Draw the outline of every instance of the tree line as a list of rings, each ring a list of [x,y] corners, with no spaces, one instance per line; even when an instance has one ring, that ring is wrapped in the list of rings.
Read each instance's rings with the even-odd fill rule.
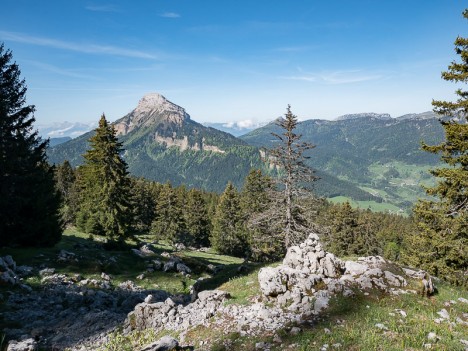
[[[461,89],[455,91],[459,98],[454,102],[433,100],[434,110],[440,115],[446,139],[439,145],[421,144],[425,151],[440,155],[446,166],[430,171],[438,180],[436,186],[425,189],[430,199],[419,200],[415,205],[410,219],[392,215],[353,209],[349,204],[335,205],[314,197],[311,186],[317,177],[305,164],[304,151],[314,147],[302,142],[295,132],[297,121],[289,106],[284,118],[277,121],[282,132],[274,135],[278,141],[277,148],[265,152],[266,161],[277,170],[279,177],[272,178],[258,170],[251,170],[240,192],[230,182],[221,195],[183,187],[173,188],[170,183],[160,184],[130,177],[123,155],[124,151],[112,125],[102,116],[95,134],[90,140],[90,149],[84,154],[85,164],[73,170],[67,162],[54,168],[47,163],[45,152],[47,145],[33,129],[35,107],[26,103],[26,87],[10,51],[0,44],[0,246],[51,246],[59,241],[65,224],[73,224],[86,233],[106,236],[111,244],[121,245],[127,237],[140,233],[149,233],[157,240],[185,243],[192,246],[210,245],[219,252],[258,261],[280,260],[288,246],[298,244],[310,230],[319,232],[329,249],[340,255],[358,255],[381,254],[388,258],[425,269],[455,284],[468,285],[468,92]],[[454,48],[461,61],[452,63],[442,77],[448,81],[468,83],[468,38],[457,37]],[[468,9],[462,15],[468,20]]]

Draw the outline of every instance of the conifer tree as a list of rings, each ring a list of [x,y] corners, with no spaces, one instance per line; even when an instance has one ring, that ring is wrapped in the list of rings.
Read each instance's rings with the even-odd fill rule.
[[[304,153],[316,146],[309,143],[300,141],[302,136],[294,131],[298,123],[297,117],[292,113],[289,104],[285,116],[286,117],[277,121],[277,125],[282,128],[282,134],[272,133],[279,141],[278,147],[270,151],[274,161],[280,171],[279,188],[280,194],[274,207],[282,210],[280,216],[282,231],[281,235],[284,239],[285,248],[298,242],[306,236],[307,228],[306,221],[301,207],[297,200],[301,197],[311,195],[307,188],[310,190],[310,184],[318,178],[314,176],[312,169],[305,164],[307,157]]]
[[[25,81],[20,78],[21,73],[17,64],[12,61],[12,53],[0,43],[0,247],[7,245],[12,246],[52,246],[61,239],[62,227],[59,216],[60,196],[55,188],[53,169],[47,164],[45,152],[49,141],[43,141],[33,129],[35,106],[26,104],[26,89]]]
[[[180,199],[177,194],[176,191],[168,181],[161,189],[156,203],[155,217],[151,226],[151,232],[155,237],[157,239],[167,240],[174,243],[180,240],[185,232],[185,224],[182,207],[180,203]]]
[[[216,208],[216,213],[213,222],[213,227],[211,239],[211,244],[219,253],[226,254],[242,257],[246,255],[247,245],[243,228],[243,221],[241,208],[239,199],[239,195],[233,184],[229,182],[220,198],[219,202]]]
[[[455,92],[459,98],[456,102],[442,101],[433,101],[434,111],[444,117],[441,122],[445,132],[445,141],[438,145],[432,146],[423,143],[423,149],[433,154],[441,154],[441,160],[447,165],[429,172],[439,179],[437,185],[426,189],[427,194],[437,198],[433,200],[419,200],[413,210],[418,229],[417,233],[408,237],[406,241],[405,260],[410,263],[457,284],[468,285],[468,126],[467,122],[468,114],[468,91],[459,89]],[[458,37],[455,42],[455,51],[460,56],[461,62],[452,62],[449,66],[447,71],[442,73],[442,78],[448,81],[468,83],[468,38]],[[463,12],[463,16],[468,20],[468,9]]]
[[[76,177],[75,172],[68,161],[66,160],[61,164],[55,167],[55,177],[56,185],[57,189],[61,195],[62,199],[62,205],[60,209],[61,217],[65,225],[66,224],[71,224],[75,223],[76,215],[78,204],[77,194]]]
[[[265,215],[272,206],[271,192],[273,187],[273,182],[271,178],[265,175],[259,169],[252,169],[246,178],[240,196],[240,202],[246,229],[247,241],[249,245],[250,253],[250,258],[255,261],[268,261],[280,258],[283,251],[282,249],[283,243],[280,236],[274,236],[273,223],[269,215]]]
[[[79,168],[80,196],[80,209],[76,219],[79,227],[89,233],[108,236],[112,241],[122,241],[124,237],[128,235],[131,227],[131,220],[132,208],[130,200],[130,182],[127,169],[127,165],[120,155],[122,151],[122,143],[118,141],[114,127],[108,123],[104,115],[102,115],[96,133],[89,140],[91,148],[84,154],[85,164]]]
[[[339,204],[332,207],[330,218],[330,240],[329,238],[330,251],[340,256],[356,254],[356,249],[358,229],[358,218],[357,211],[352,208],[349,202],[345,202],[344,204]]]
[[[190,244],[200,247],[209,245],[210,225],[208,215],[208,210],[206,202],[201,191],[196,189],[191,189],[187,194],[187,199],[184,214],[185,212],[185,218],[187,233],[190,239]]]
[[[148,181],[143,178],[131,178],[131,193],[132,203],[134,204],[133,211],[133,223],[135,232],[142,233],[147,233],[151,230],[151,225],[155,217],[156,206],[156,202],[159,196],[160,189],[162,185],[156,182]]]

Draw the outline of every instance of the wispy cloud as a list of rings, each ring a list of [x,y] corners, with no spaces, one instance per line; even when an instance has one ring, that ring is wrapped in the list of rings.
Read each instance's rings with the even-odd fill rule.
[[[97,12],[119,12],[118,8],[114,5],[112,4],[100,5],[96,5],[92,4],[85,7],[86,10]]]
[[[307,51],[313,49],[317,48],[316,47],[308,46],[291,46],[289,47],[281,47],[273,49],[273,51],[280,52],[302,52]]]
[[[159,15],[160,17],[169,18],[180,18],[181,16],[180,14],[173,12],[164,12]]]
[[[54,73],[59,75],[76,78],[82,78],[88,80],[92,80],[96,79],[96,75],[88,75],[80,73],[75,70],[65,69],[52,65],[41,62],[35,61],[26,61],[30,64],[36,67],[46,71]]]
[[[347,84],[362,82],[366,81],[377,80],[383,78],[383,75],[379,73],[365,72],[361,70],[349,70],[345,71],[337,71],[321,73],[317,74],[309,73],[305,73],[301,72],[301,74],[297,75],[282,77],[283,79],[304,81],[309,82],[315,82],[332,85]]]
[[[84,53],[110,55],[116,56],[131,57],[147,59],[158,59],[155,55],[141,51],[112,46],[95,44],[66,42],[64,41],[50,38],[31,36],[26,34],[6,31],[0,31],[0,38],[6,40],[51,48],[67,50]]]

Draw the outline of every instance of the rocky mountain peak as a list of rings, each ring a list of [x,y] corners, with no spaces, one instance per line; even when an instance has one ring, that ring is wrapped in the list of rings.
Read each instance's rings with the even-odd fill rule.
[[[186,113],[185,109],[171,102],[159,93],[150,93],[143,96],[134,110],[119,120],[114,123],[116,129],[118,134],[125,135],[137,127],[148,126],[161,123],[166,124],[171,124],[182,125],[186,121],[190,119],[190,116]]]

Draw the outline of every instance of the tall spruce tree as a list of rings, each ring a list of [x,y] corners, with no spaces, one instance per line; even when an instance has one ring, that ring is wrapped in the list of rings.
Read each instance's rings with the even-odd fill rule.
[[[441,154],[441,160],[447,165],[429,172],[439,179],[437,185],[426,189],[427,194],[437,199],[433,200],[419,200],[413,210],[418,230],[416,234],[408,237],[406,244],[405,260],[432,273],[457,284],[468,285],[468,126],[467,122],[468,114],[468,91],[459,89],[455,92],[459,98],[454,102],[433,100],[434,111],[444,117],[441,122],[445,132],[445,141],[438,145],[432,146],[423,144],[423,149],[433,154]],[[452,62],[449,66],[447,71],[442,73],[442,78],[447,81],[468,83],[468,38],[458,37],[455,41],[455,51],[460,56],[461,62]],[[463,12],[463,16],[468,20],[468,9]]]
[[[133,211],[133,221],[134,231],[138,233],[147,233],[150,231],[151,225],[155,217],[156,204],[162,185],[156,182],[148,181],[143,178],[131,178],[131,193],[132,203],[134,204]]]
[[[185,233],[185,223],[183,213],[183,209],[178,195],[176,191],[168,181],[160,190],[156,203],[155,216],[151,226],[151,234],[155,236],[156,239],[160,239],[167,240],[173,243],[175,243],[179,241]]]
[[[53,169],[47,164],[45,152],[49,141],[43,141],[33,129],[35,106],[26,104],[26,89],[25,81],[20,78],[21,73],[17,64],[12,61],[12,52],[4,48],[4,44],[0,44],[0,246],[50,246],[61,240],[62,228],[59,214],[60,196],[55,189]]]
[[[89,233],[107,236],[111,241],[122,241],[128,235],[132,220],[131,216],[132,210],[130,188],[130,182],[127,169],[127,165],[120,155],[122,151],[122,143],[118,141],[114,127],[108,123],[104,115],[102,115],[96,133],[89,140],[91,148],[84,154],[85,164],[79,168],[78,178],[80,186],[80,209],[77,216],[77,223],[79,227]]]
[[[76,177],[74,169],[71,166],[69,162],[66,159],[62,164],[55,166],[55,177],[56,185],[57,189],[61,195],[62,199],[62,205],[60,209],[61,217],[65,225],[75,223],[76,217],[76,213],[78,204],[76,182]]]
[[[274,227],[268,212],[272,205],[272,201],[271,194],[273,186],[273,181],[270,177],[263,174],[261,170],[256,169],[252,169],[246,178],[240,196],[240,203],[243,214],[243,218],[246,229],[246,239],[249,245],[250,253],[250,258],[255,261],[269,261],[279,259],[283,251],[282,249],[283,243],[280,237],[273,234],[281,231]]]
[[[220,253],[232,255],[240,257],[244,257],[248,250],[247,242],[245,236],[243,217],[240,204],[239,195],[233,184],[229,182],[220,198],[213,221],[213,228],[210,240],[213,247]]]
[[[272,133],[272,135],[278,139],[279,143],[277,147],[269,152],[273,157],[274,163],[278,166],[281,175],[279,179],[279,194],[275,208],[281,209],[282,213],[278,215],[282,223],[282,231],[281,235],[284,239],[285,248],[302,240],[306,234],[308,228],[306,222],[303,212],[298,200],[302,197],[311,195],[310,190],[311,183],[317,179],[314,175],[310,167],[305,164],[305,160],[309,157],[303,154],[316,146],[306,142],[301,142],[301,135],[294,133],[298,123],[297,117],[292,112],[289,104],[284,118],[277,121],[277,125],[282,128],[282,134]]]
[[[184,214],[186,225],[187,234],[189,235],[190,244],[199,247],[209,245],[210,227],[207,204],[203,196],[202,190],[192,189],[187,194],[187,199]]]

